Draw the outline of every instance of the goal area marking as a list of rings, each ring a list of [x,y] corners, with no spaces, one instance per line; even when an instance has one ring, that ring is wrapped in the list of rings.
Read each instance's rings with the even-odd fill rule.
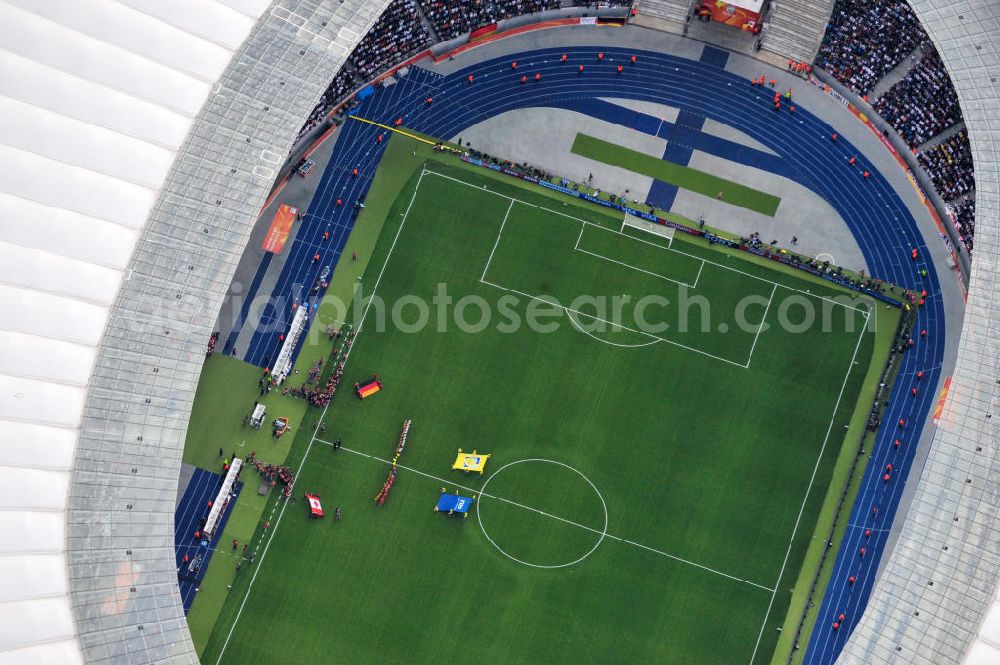
[[[674,228],[664,225],[658,224],[639,218],[634,217],[630,214],[626,213],[620,232],[623,232],[625,228],[631,228],[646,232],[666,239],[668,242],[667,246],[671,250],[675,232]]]

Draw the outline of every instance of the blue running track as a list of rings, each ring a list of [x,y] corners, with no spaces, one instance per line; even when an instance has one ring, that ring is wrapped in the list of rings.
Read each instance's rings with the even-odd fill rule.
[[[863,612],[924,423],[933,404],[943,358],[945,326],[938,277],[932,264],[927,264],[928,275],[921,279],[909,253],[914,247],[924,255],[923,240],[905,204],[880,173],[868,164],[847,165],[847,157],[861,153],[845,139],[830,141],[834,128],[798,104],[796,114],[773,111],[770,91],[751,86],[748,81],[721,68],[724,58],[708,46],[700,62],[654,52],[602,48],[605,61],[596,61],[597,47],[532,50],[482,62],[443,77],[414,66],[397,84],[379,90],[356,108],[358,116],[392,125],[400,117],[406,126],[445,139],[476,123],[514,109],[540,107],[568,109],[673,140],[664,158],[681,162],[690,156],[688,149],[704,150],[731,160],[787,176],[818,194],[838,212],[856,239],[872,275],[928,294],[927,304],[919,311],[917,328],[929,331],[906,355],[879,435],[835,567],[833,579],[819,609],[819,619],[805,658],[807,665],[832,664]],[[294,301],[302,302],[322,266],[336,264],[353,223],[352,205],[366,193],[386,143],[376,140],[382,129],[350,120],[342,126],[334,152],[274,290],[274,304],[266,312],[265,322],[274,324],[274,330],[257,330],[244,356],[249,363],[262,364],[264,357],[275,355]],[[647,101],[679,108],[682,115],[673,124],[597,99],[610,97]],[[706,135],[699,130],[706,117],[734,127],[770,149],[774,155]],[[773,587],[789,588],[799,571],[786,571]],[[915,398],[909,391],[919,370],[924,371],[923,388]],[[541,81],[520,85],[521,73],[542,73]],[[894,469],[890,483],[882,482],[883,468],[891,463]],[[829,630],[839,613],[847,615],[839,631]],[[509,62],[515,58],[519,64],[517,75],[511,73]],[[324,244],[321,234],[329,226],[332,239]],[[902,418],[908,423],[903,431],[892,425]],[[897,451],[892,444],[897,435],[904,441]],[[845,582],[851,574],[858,579],[852,587]],[[656,188],[665,203],[671,194]],[[627,63],[632,54],[639,56],[637,65]],[[867,180],[860,175],[865,167],[872,172]],[[615,73],[618,63],[626,65],[623,74]],[[866,557],[859,558],[858,549],[866,546]],[[568,62],[560,62],[561,53],[568,53]],[[433,107],[424,101],[433,95]]]
[[[199,586],[207,570],[211,557],[219,545],[219,541],[241,491],[243,484],[237,481],[234,491],[234,496],[222,517],[220,525],[211,543],[205,539],[195,540],[194,535],[203,525],[203,521],[209,513],[208,503],[214,500],[223,482],[223,476],[201,469],[196,469],[175,512],[175,561],[178,577],[178,582],[185,614],[189,612]],[[185,554],[190,559],[184,563]]]

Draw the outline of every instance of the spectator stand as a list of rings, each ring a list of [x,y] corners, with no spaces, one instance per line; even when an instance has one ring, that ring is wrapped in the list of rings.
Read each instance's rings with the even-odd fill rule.
[[[827,86],[832,94],[837,94],[844,98],[849,106],[855,108],[856,114],[862,114],[872,130],[880,135],[884,143],[906,170],[926,200],[926,204],[932,208],[940,223],[940,231],[946,243],[951,247],[955,263],[960,272],[961,291],[966,294],[971,264],[971,258],[966,246],[953,226],[942,221],[950,218],[949,208],[935,188],[929,177],[920,166],[915,155],[899,134],[867,103],[857,94],[819,66],[813,68],[814,83]]]
[[[971,196],[965,196],[960,200],[951,204],[950,218],[955,229],[965,244],[970,254],[973,252],[973,240],[975,228],[975,199]]]
[[[233,485],[230,500],[218,517],[214,534],[211,539],[195,538],[195,533],[200,531],[207,521],[210,511],[209,502],[214,502],[225,477],[202,469],[194,469],[193,474],[175,510],[174,523],[174,536],[175,558],[179,588],[185,613],[189,612],[201,583],[207,571],[211,558],[220,545],[220,539],[243,486],[241,481]]]
[[[327,117],[329,109],[343,99],[347,93],[354,89],[357,82],[369,80],[383,69],[424,50],[433,42],[432,36],[425,27],[415,0],[393,0],[348,58],[347,62],[328,87],[296,138],[296,143]]]
[[[437,63],[472,48],[503,38],[534,30],[565,26],[574,26],[589,18],[616,19],[626,20],[630,16],[633,0],[606,0],[599,2],[576,1],[572,6],[531,14],[516,16],[499,21],[495,31],[484,37],[472,40],[468,33],[449,40],[435,43],[409,56],[386,62],[372,70],[380,72],[367,79],[359,76],[351,61],[339,72],[322,96],[294,141],[287,160],[280,170],[271,194],[262,210],[272,201],[297,163],[310,154],[342,123],[347,112],[355,105],[358,92],[370,86],[376,86],[413,64],[428,57]],[[451,5],[461,5],[460,0],[449,0]]]
[[[944,203],[973,191],[974,181],[971,148],[963,130],[929,148],[925,145],[963,120],[954,88],[937,52],[908,4],[903,0],[838,0],[816,59],[816,65],[867,102],[869,93],[894,81],[872,104],[872,109],[906,141],[908,150],[899,150],[900,154],[917,153],[920,146],[924,146],[917,156],[919,167],[910,163],[911,171],[932,200],[942,219],[955,219]],[[970,207],[963,210],[963,225],[955,221],[947,227],[957,232],[951,241],[971,251],[974,223]],[[892,71],[909,56],[913,58],[921,50],[924,54],[899,80],[895,80],[905,67]]]
[[[453,0],[420,0],[421,7],[425,15],[430,21],[441,40],[448,41],[470,33],[479,28],[498,23],[503,20],[527,14],[534,14],[549,10],[559,9],[561,5],[560,0],[481,0],[477,2],[465,2]]]
[[[851,90],[862,96],[869,94],[878,81],[918,48],[930,43],[928,37],[908,4],[903,0],[840,0],[835,6],[816,58],[815,63]]]
[[[963,129],[917,154],[918,161],[930,177],[938,191],[945,200],[950,202],[972,191],[975,186],[972,153],[967,134]]]
[[[962,121],[962,114],[958,99],[950,78],[936,50],[932,50],[900,81],[894,85],[873,104],[873,108],[902,135],[912,149],[927,142],[945,130]]]

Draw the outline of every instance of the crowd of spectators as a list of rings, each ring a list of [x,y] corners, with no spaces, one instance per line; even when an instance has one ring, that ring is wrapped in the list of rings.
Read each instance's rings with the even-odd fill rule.
[[[910,57],[911,67],[904,77],[874,102],[873,107],[903,138],[911,148],[915,149],[963,119],[956,93],[939,55],[906,0],[837,0],[815,63],[853,91],[866,97],[886,74]],[[950,201],[962,196],[974,189],[972,156],[967,136],[963,130],[934,147],[919,154],[918,159],[943,198]],[[974,210],[972,203],[963,201],[957,223],[963,239],[971,251]]]
[[[415,0],[393,0],[348,58],[347,63],[334,78],[320,99],[296,138],[296,142],[320,123],[335,105],[360,84],[373,78],[381,72],[426,48],[432,43],[432,38],[422,23]]]
[[[914,148],[962,120],[962,115],[958,99],[950,78],[937,51],[933,50],[908,72],[904,78],[894,85],[872,105],[876,111],[895,128],[908,144]]]
[[[361,79],[367,80],[387,68],[428,47],[432,42],[431,36],[423,26],[414,0],[393,0],[349,57],[349,62]]]
[[[561,0],[420,0],[423,11],[432,24],[440,39],[447,40],[460,36],[478,28],[512,17],[561,7]]]
[[[345,66],[337,74],[321,97],[296,137],[296,143],[304,136],[323,121],[332,108],[356,86],[357,79],[352,70]]]
[[[954,217],[954,222],[960,236],[971,255],[973,250],[973,239],[975,227],[975,200],[970,196],[965,196],[960,200],[952,203],[951,206]]]
[[[928,37],[905,0],[839,0],[835,6],[816,60],[817,64],[859,95],[867,95],[879,80],[918,48],[929,43]]]
[[[966,132],[962,130],[933,147],[918,154],[918,161],[931,178],[936,189],[946,201],[950,201],[972,190],[975,184],[971,148]]]
[[[437,39],[448,40],[504,19],[561,7],[564,3],[560,0],[420,0],[419,8],[416,0],[393,0],[348,58],[347,63],[338,73],[320,99],[296,138],[297,142],[324,121],[330,111],[355,89],[384,71],[427,48]],[[633,0],[586,0],[573,3],[588,7],[629,6]],[[433,31],[429,32],[421,15],[421,8]]]

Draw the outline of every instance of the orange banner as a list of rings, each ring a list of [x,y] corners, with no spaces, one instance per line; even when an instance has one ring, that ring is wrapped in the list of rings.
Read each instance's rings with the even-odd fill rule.
[[[756,33],[760,31],[759,22],[760,16],[759,12],[761,5],[741,7],[724,0],[704,0],[700,6],[699,13],[709,13],[713,21],[736,27],[749,32]]]
[[[933,419],[936,423],[941,418],[951,386],[951,378],[949,375],[945,380],[936,408],[933,415]]]
[[[298,212],[298,208],[284,204],[278,209],[262,245],[263,250],[271,253],[278,254],[282,251],[290,234],[292,225],[296,219]]]
[[[498,30],[498,25],[495,23],[480,27],[470,32],[469,37],[470,41],[478,39],[494,33]]]

